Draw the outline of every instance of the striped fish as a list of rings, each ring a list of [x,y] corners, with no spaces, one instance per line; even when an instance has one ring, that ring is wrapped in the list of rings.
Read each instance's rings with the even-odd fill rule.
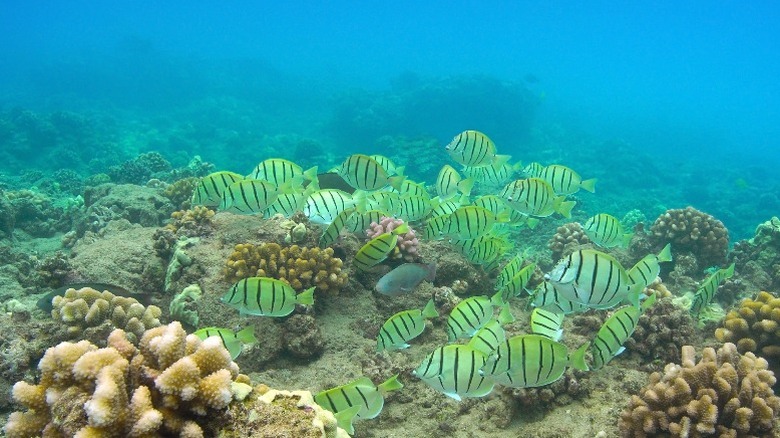
[[[266,217],[271,217],[276,214],[280,214],[286,218],[290,217],[296,213],[302,211],[308,197],[317,189],[315,184],[310,184],[303,190],[295,190],[293,189],[288,192],[280,192],[274,202],[270,204],[263,214]]]
[[[462,397],[483,397],[492,391],[494,384],[492,380],[478,374],[478,370],[485,365],[487,355],[482,352],[468,345],[453,344],[438,348],[428,355],[412,373],[415,376],[434,389],[456,400],[460,401]]]
[[[471,130],[467,130],[455,136],[445,149],[452,159],[464,166],[475,167],[493,166],[494,168],[498,169],[506,163],[510,157],[506,156],[497,155],[495,144],[484,134],[478,131]]]
[[[580,250],[572,253],[562,259],[545,278],[550,281],[563,298],[595,308],[602,309],[610,308],[625,300],[636,306],[643,289],[642,285],[632,283],[626,271],[615,258],[610,255],[594,250]]]
[[[449,214],[434,216],[428,218],[423,232],[423,238],[430,240],[440,240],[445,238],[443,231],[449,220]]]
[[[398,235],[408,232],[409,228],[406,223],[394,229],[392,232],[382,234],[368,241],[356,254],[353,259],[353,263],[358,270],[362,271],[366,271],[370,269],[385,260],[390,253],[395,249],[397,243]]]
[[[400,199],[401,203],[399,217],[403,219],[407,222],[413,222],[421,220],[427,216],[431,209],[430,198],[426,198],[422,196],[412,195],[402,195]]]
[[[398,192],[378,191],[365,193],[365,210],[373,210],[386,211],[388,216],[396,216],[400,213],[401,205],[401,196]]]
[[[494,224],[502,219],[497,217],[487,209],[481,207],[471,206],[464,206],[457,209],[447,217],[447,221],[442,231],[445,235],[460,239],[475,239],[484,235],[491,231]]]
[[[530,306],[547,310],[554,312],[567,314],[586,311],[589,308],[583,304],[573,302],[562,297],[555,288],[549,281],[544,281],[537,286],[532,295],[529,304]]]
[[[495,215],[498,215],[506,210],[510,210],[502,199],[495,195],[485,195],[475,199],[472,205],[484,208],[490,211]]]
[[[430,216],[433,217],[447,215],[452,213],[462,205],[454,200],[448,200],[444,201],[438,198],[433,198],[435,199],[431,201],[436,204],[430,211]]]
[[[580,370],[587,370],[584,355],[587,344],[579,348],[570,358],[566,346],[560,343],[541,335],[530,334],[515,336],[500,344],[496,350],[490,354],[485,364],[481,369],[483,375],[493,379],[496,383],[513,388],[540,387],[554,382],[561,378],[569,364]]]
[[[548,182],[552,187],[556,195],[569,195],[578,192],[581,188],[592,193],[595,192],[596,179],[582,180],[580,176],[574,170],[562,165],[554,164],[545,167],[541,172],[538,177]]]
[[[499,256],[509,250],[511,247],[510,243],[503,239],[489,234],[475,239],[456,239],[450,240],[450,244],[456,249],[470,262],[475,264],[486,265],[490,264],[497,260]]]
[[[222,210],[242,214],[262,214],[272,204],[277,200],[279,190],[275,184],[262,180],[242,180],[234,183],[227,187],[223,193],[222,202],[219,208]]]
[[[492,297],[482,296],[469,297],[463,300],[454,307],[450,313],[447,322],[447,327],[448,341],[451,342],[463,337],[471,337],[482,327],[494,317],[494,307],[499,307],[502,309],[498,320],[503,323],[507,323],[515,320],[509,312],[509,306],[502,301],[499,292]]]
[[[483,353],[487,356],[502,343],[505,342],[506,338],[505,332],[500,322],[496,319],[492,319],[476,332],[467,345]]]
[[[502,299],[506,302],[512,297],[519,297],[525,289],[534,274],[536,267],[536,263],[531,263],[519,270],[509,282],[502,286],[499,290],[502,295]]]
[[[360,154],[353,154],[344,161],[339,169],[339,173],[346,182],[356,189],[367,191],[374,191],[389,185],[395,188],[399,188],[404,179],[401,175],[390,177],[385,169],[374,159],[366,155]]]
[[[641,308],[630,306],[622,307],[614,312],[602,325],[594,339],[590,344],[590,350],[592,357],[592,370],[600,369],[625,350],[623,345],[628,338],[632,335],[638,323],[641,312],[653,305],[656,299],[656,294],[653,294],[642,303]]]
[[[377,387],[368,377],[362,377],[347,384],[320,392],[314,396],[314,401],[323,408],[335,414],[339,427],[354,435],[354,428],[351,422],[355,419],[372,419],[378,416],[384,407],[384,396],[389,392],[401,389],[403,385],[397,380],[398,375],[395,375]]]
[[[734,273],[735,264],[733,263],[727,268],[723,268],[717,271],[708,277],[697,290],[694,295],[690,311],[693,316],[697,317],[702,310],[710,304],[718,288],[723,281],[732,277]]]
[[[521,254],[517,254],[508,262],[504,266],[499,273],[497,277],[495,286],[496,290],[499,290],[509,283],[520,270],[522,266],[524,260]]]
[[[478,167],[471,167],[465,166],[463,169],[463,173],[468,177],[480,183],[497,185],[505,183],[512,178],[520,166],[520,162],[512,165],[505,163],[499,167],[490,166]]]
[[[463,179],[461,175],[450,165],[444,165],[438,175],[435,183],[435,187],[439,197],[442,200],[446,200],[452,198],[459,192],[466,196],[469,195],[474,184],[474,180],[469,178]]]
[[[398,192],[403,196],[407,195],[410,196],[418,196],[423,197],[427,200],[431,200],[431,195],[426,189],[424,184],[411,181],[412,180],[404,180]]]
[[[670,244],[668,244],[657,254],[649,254],[634,265],[628,272],[631,282],[636,283],[641,283],[645,288],[656,280],[660,273],[660,263],[672,261],[672,257]]]
[[[536,178],[523,179],[516,180],[506,185],[499,195],[508,205],[519,212],[529,216],[546,217],[551,215],[556,212],[567,218],[571,218],[571,211],[576,202],[574,201],[565,201],[563,196],[556,196],[551,185],[542,179]]]
[[[354,233],[360,233],[361,235],[365,235],[366,230],[370,229],[372,223],[380,223],[383,217],[391,217],[392,215],[388,212],[380,210],[370,210],[365,212],[356,214],[350,217],[350,218],[346,225],[346,229]]]
[[[339,213],[329,225],[327,226],[319,240],[319,248],[325,248],[329,246],[337,240],[341,231],[352,217],[355,212],[355,208],[349,208]]]
[[[298,165],[288,160],[279,158],[271,158],[263,161],[258,164],[247,178],[248,179],[266,180],[278,186],[282,185],[289,182],[291,187],[300,187],[304,180],[312,181],[316,181],[317,177],[317,166],[305,171]]]
[[[393,161],[389,158],[385,156],[377,154],[374,154],[369,156],[378,162],[381,167],[390,175],[403,174],[404,167],[397,167]]]
[[[540,163],[536,162],[532,162],[525,166],[522,171],[525,176],[529,178],[539,178],[546,167]]]
[[[325,189],[313,192],[307,199],[302,211],[309,219],[312,222],[320,224],[330,224],[337,215],[348,208],[355,206],[357,202],[349,193],[336,189]]]
[[[530,319],[531,333],[544,336],[556,341],[560,340],[563,332],[562,327],[563,321],[565,316],[563,312],[558,312],[547,310],[540,308],[535,308],[532,313]]]
[[[632,233],[623,233],[623,228],[619,220],[615,217],[606,213],[602,213],[589,218],[584,225],[583,229],[586,235],[597,245],[607,248],[617,246],[627,248],[633,235]]]
[[[203,340],[215,335],[220,338],[224,346],[231,355],[231,359],[235,360],[241,353],[243,344],[251,344],[257,342],[254,332],[254,327],[250,326],[236,333],[232,330],[224,328],[210,327],[198,329],[193,334]]]
[[[222,201],[222,195],[226,188],[236,182],[243,180],[243,176],[233,172],[225,171],[219,171],[208,175],[202,178],[198,183],[193,193],[191,200],[192,206],[199,205],[210,207],[218,207]]]
[[[237,281],[221,298],[221,302],[239,310],[241,315],[250,315],[280,317],[286,316],[293,312],[296,304],[311,305],[314,301],[314,286],[296,295],[296,291],[288,284],[280,280],[267,277],[250,277]]]
[[[431,299],[422,310],[418,309],[408,310],[399,312],[390,317],[381,327],[377,339],[377,346],[376,351],[404,349],[409,347],[408,341],[418,337],[425,330],[425,320],[439,316],[434,305],[433,299]]]

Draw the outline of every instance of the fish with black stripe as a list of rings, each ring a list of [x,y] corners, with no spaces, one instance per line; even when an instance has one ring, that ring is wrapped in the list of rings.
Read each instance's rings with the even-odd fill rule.
[[[403,234],[408,232],[409,228],[408,224],[404,223],[390,232],[379,235],[370,240],[358,250],[353,259],[353,264],[358,270],[367,271],[385,260],[389,254],[393,251],[396,246],[399,234]]]
[[[503,301],[507,301],[511,298],[520,296],[530,281],[535,271],[536,267],[536,263],[531,263],[518,271],[509,282],[503,285],[499,290],[502,294]]]
[[[441,200],[447,200],[453,197],[459,192],[464,196],[468,197],[474,184],[474,180],[470,178],[464,179],[451,165],[444,165],[437,176],[435,187],[438,195]]]
[[[492,140],[482,133],[474,130],[467,130],[455,136],[445,149],[452,159],[465,166],[476,167],[492,166],[498,170],[511,158],[507,155],[497,155],[496,147]]]
[[[323,408],[333,413],[339,426],[350,434],[354,434],[353,420],[372,419],[380,414],[384,405],[384,397],[387,393],[404,388],[398,379],[398,375],[394,375],[388,380],[377,386],[367,377],[363,377],[344,385],[319,392],[313,397],[315,402]]]
[[[514,318],[511,314],[508,305],[502,300],[500,291],[491,297],[483,296],[470,297],[463,300],[454,307],[450,313],[447,322],[447,327],[448,341],[452,342],[462,337],[470,337],[494,317],[494,307],[501,308],[499,318],[499,322],[506,323],[512,322]]]
[[[193,193],[191,200],[192,206],[199,205],[210,207],[216,207],[220,205],[222,201],[222,196],[226,188],[234,183],[243,180],[243,176],[233,172],[225,171],[218,171],[210,174],[202,178],[198,183]]]
[[[613,307],[625,299],[633,305],[638,306],[640,296],[644,287],[641,283],[634,284],[629,277],[627,272],[613,256],[599,251],[586,249],[573,252],[559,261],[550,273],[544,276],[566,300],[584,304],[591,308],[604,309]]]
[[[447,216],[447,221],[442,231],[445,235],[460,239],[475,239],[489,233],[496,222],[506,221],[507,217],[498,217],[488,210],[484,208],[475,206],[465,206],[457,208],[454,212]]]
[[[578,312],[583,312],[589,309],[587,306],[581,303],[576,303],[562,297],[553,285],[548,281],[544,281],[536,287],[531,296],[530,306],[556,312],[567,314]]]
[[[237,281],[221,298],[221,302],[239,310],[241,315],[251,315],[277,317],[288,316],[295,308],[296,304],[307,305],[313,304],[315,286],[307,289],[299,294],[288,284],[280,280],[267,277],[251,277]]]
[[[241,354],[243,344],[252,344],[257,342],[254,332],[254,326],[249,326],[237,332],[226,328],[210,327],[203,328],[196,330],[193,334],[203,340],[215,335],[220,338],[224,346],[232,356],[230,357],[234,360]]]
[[[338,239],[341,231],[349,221],[355,212],[355,208],[350,208],[340,212],[328,226],[327,226],[319,240],[319,247],[324,248],[328,247]]]
[[[308,180],[312,188],[317,185],[317,165],[304,171],[300,166],[293,162],[285,159],[277,158],[269,158],[259,163],[254,169],[247,179],[265,180],[279,186],[289,182],[291,187],[300,188],[304,180]],[[312,181],[315,185],[311,185]]]
[[[498,384],[513,388],[521,388],[538,387],[550,384],[561,378],[568,366],[572,366],[576,369],[584,371],[588,369],[584,356],[587,343],[582,346],[570,356],[566,346],[547,337],[534,334],[528,334],[511,337],[497,347],[489,356],[485,364],[480,370],[483,375],[492,379]]]
[[[617,246],[627,248],[633,235],[632,233],[623,233],[623,227],[619,220],[615,217],[606,213],[602,213],[589,218],[582,227],[585,233],[596,245],[607,248]]]
[[[481,375],[477,372],[486,362],[487,355],[471,346],[460,344],[452,344],[438,348],[428,355],[412,373],[415,376],[434,389],[454,399],[459,401],[464,397],[483,397],[492,391],[494,384],[490,378]]]
[[[622,307],[614,312],[602,325],[594,339],[590,344],[590,350],[592,358],[592,370],[600,369],[625,350],[623,345],[626,341],[633,333],[637,325],[642,312],[653,305],[656,299],[655,293],[643,301],[641,307],[628,306]]]
[[[660,273],[660,263],[672,261],[671,244],[667,244],[658,254],[649,254],[636,263],[628,272],[629,277],[633,283],[641,283],[645,288],[656,280]]]
[[[390,317],[382,326],[377,337],[377,344],[376,351],[405,349],[409,347],[408,341],[412,340],[422,334],[426,326],[425,321],[427,319],[438,317],[439,315],[435,308],[432,298],[421,311],[421,309],[406,310],[399,312]]]
[[[338,214],[347,209],[354,206],[359,207],[361,198],[357,196],[354,197],[348,193],[337,189],[323,189],[313,192],[306,200],[303,209],[303,213],[308,217],[311,222],[322,224],[330,224]],[[362,198],[363,202],[366,199]]]
[[[733,263],[727,268],[723,268],[717,271],[705,279],[694,295],[692,303],[689,311],[694,317],[698,317],[699,313],[710,304],[721,283],[727,279],[731,278],[734,274],[735,264]]]
[[[276,201],[280,190],[275,184],[262,180],[242,180],[232,184],[225,189],[220,206],[220,210],[243,214],[252,214],[263,213],[272,204]]]
[[[555,341],[559,341],[563,333],[562,326],[565,314],[562,312],[557,312],[535,307],[530,317],[531,333],[545,336]]]
[[[546,166],[539,174],[538,177],[550,183],[556,195],[568,195],[577,193],[581,188],[594,194],[595,190],[596,179],[582,180],[581,176],[573,170],[563,165],[554,164]]]
[[[374,159],[366,155],[360,154],[353,154],[344,161],[339,169],[339,173],[345,181],[353,187],[359,190],[372,191],[378,190],[389,185],[394,188],[399,189],[405,178],[401,173],[391,177],[383,167]],[[396,167],[396,173],[400,169]]]
[[[547,217],[556,212],[567,218],[571,218],[571,210],[576,205],[576,201],[566,201],[564,197],[555,194],[551,185],[547,182],[538,178],[529,178],[516,180],[506,185],[502,190],[499,195],[510,207],[528,216]]]
[[[492,319],[475,333],[467,345],[487,355],[488,355],[506,340],[506,334],[500,322],[496,319]]]

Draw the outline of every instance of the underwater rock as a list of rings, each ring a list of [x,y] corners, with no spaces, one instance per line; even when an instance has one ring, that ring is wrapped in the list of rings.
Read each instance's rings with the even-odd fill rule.
[[[296,358],[304,360],[313,360],[321,355],[325,347],[324,339],[315,318],[310,315],[306,315],[296,314],[286,319],[283,324],[283,330],[284,334],[283,341],[285,350]]]

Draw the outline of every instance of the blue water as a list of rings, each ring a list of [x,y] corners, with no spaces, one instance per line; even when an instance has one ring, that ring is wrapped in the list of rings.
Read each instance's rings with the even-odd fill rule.
[[[636,206],[652,218],[661,210],[691,204],[722,219],[737,237],[748,237],[758,223],[780,213],[778,169],[780,162],[780,37],[777,30],[780,8],[775,2],[587,2],[587,6],[563,2],[86,2],[29,2],[5,0],[0,9],[0,120],[11,121],[0,126],[0,174],[12,176],[33,170],[52,172],[66,167],[88,176],[147,151],[158,151],[178,166],[197,153],[218,167],[246,173],[270,152],[305,161],[314,155],[330,161],[314,163],[329,167],[353,152],[398,153],[447,162],[439,147],[463,129],[480,129],[495,139],[500,151],[523,161],[560,162],[601,180],[595,199],[581,204],[591,215],[605,209],[619,216]],[[73,117],[60,118],[54,134],[31,127],[20,141],[19,112],[30,111],[38,121],[63,110]],[[411,154],[397,149],[424,148]]]

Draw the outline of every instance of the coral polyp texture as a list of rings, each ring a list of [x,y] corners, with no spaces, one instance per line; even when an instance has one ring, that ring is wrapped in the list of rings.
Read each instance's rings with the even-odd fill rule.
[[[396,246],[388,256],[389,260],[402,260],[408,262],[412,262],[419,258],[419,253],[420,243],[414,230],[410,227],[406,233],[398,234]],[[403,220],[390,217],[382,217],[379,223],[372,222],[366,231],[366,236],[371,239],[385,233],[391,232],[405,223]]]
[[[51,313],[53,318],[65,324],[68,336],[75,337],[81,335],[89,328],[109,324],[114,328],[121,328],[137,339],[148,329],[160,326],[161,309],[154,305],[144,306],[134,298],[115,295],[108,291],[101,292],[92,288],[86,287],[81,289],[68,289],[63,296],[55,296],[52,301],[53,307]]]
[[[126,437],[149,437],[173,434],[190,437],[201,437],[212,431],[203,428],[212,418],[224,410],[236,398],[245,397],[250,390],[248,377],[238,374],[238,368],[218,338],[212,338],[202,341],[195,335],[187,335],[178,322],[145,331],[137,347],[129,340],[123,330],[117,329],[109,335],[107,348],[99,348],[85,340],[75,343],[64,342],[47,350],[38,367],[41,373],[40,382],[34,385],[23,381],[14,384],[13,398],[27,410],[12,413],[5,428],[8,438],[37,436],[58,437]]]
[[[621,413],[619,425],[623,437],[647,437],[664,436],[685,437],[708,436],[733,437],[762,437],[773,436],[773,425],[780,409],[780,398],[774,395],[772,388],[776,381],[774,373],[768,369],[767,361],[750,353],[741,356],[734,344],[728,342],[716,352],[713,348],[705,348],[699,361],[695,361],[695,349],[691,346],[683,346],[680,364],[668,364],[663,373],[653,373],[650,377],[650,383],[637,395],[632,396],[628,408]]]
[[[348,280],[347,273],[342,270],[343,261],[335,256],[332,248],[321,249],[314,247],[303,247],[296,245],[283,247],[275,243],[267,243],[256,245],[250,243],[236,244],[234,251],[226,261],[225,276],[229,281],[234,282],[244,278],[255,276],[276,278],[286,282],[299,291],[315,286],[318,293],[336,293]]]
[[[552,256],[553,260],[558,260],[585,245],[591,244],[592,242],[585,232],[580,224],[576,222],[571,222],[558,227],[555,233],[548,243],[548,247],[552,252]]]
[[[212,219],[216,212],[204,206],[195,206],[190,209],[176,211],[171,214],[171,221],[164,227],[180,237],[184,236],[191,237],[204,236],[212,233],[214,225]]]
[[[683,209],[672,209],[668,210],[657,218],[650,229],[654,241],[659,249],[667,243],[672,243],[672,249],[675,253],[686,252],[695,255],[700,268],[704,269],[710,266],[721,265],[726,262],[726,254],[728,249],[729,235],[723,223],[712,216],[689,206]]]
[[[673,303],[672,298],[668,295],[664,297],[660,291],[668,292],[661,282],[653,282],[648,289],[660,294],[657,301],[653,306],[644,311],[632,336],[626,341],[625,346],[627,350],[640,354],[646,362],[659,361],[659,367],[667,363],[672,362],[679,358],[682,346],[691,344],[696,338],[695,324],[688,310]]]
[[[780,359],[780,298],[766,291],[759,292],[755,299],[744,299],[738,309],[730,311],[726,316],[723,322],[723,326],[715,330],[715,337],[722,342],[735,342],[740,353],[753,352],[771,360],[776,365]]]

